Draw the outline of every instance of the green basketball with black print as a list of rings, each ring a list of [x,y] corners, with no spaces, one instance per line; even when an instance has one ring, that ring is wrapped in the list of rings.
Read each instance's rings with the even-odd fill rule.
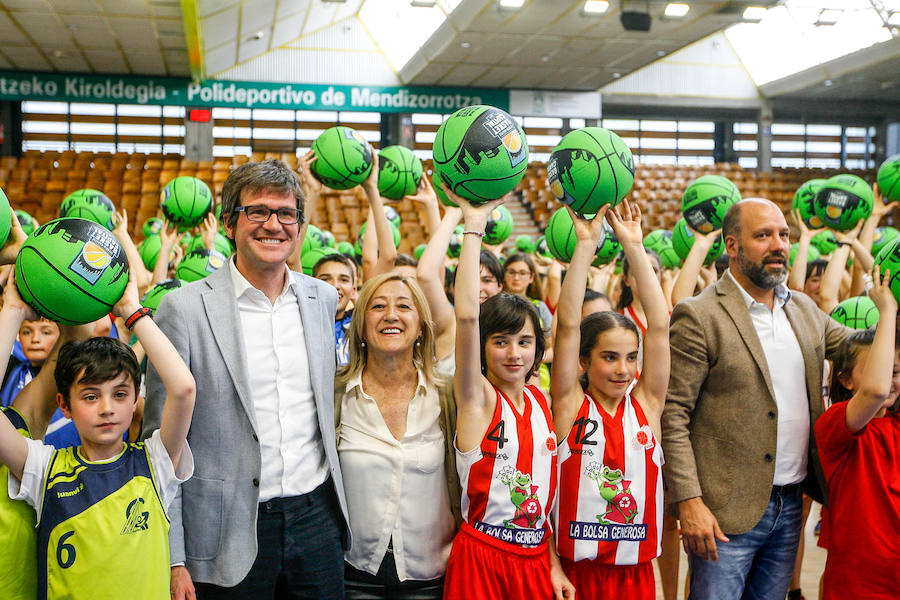
[[[206,183],[196,177],[188,176],[180,176],[169,181],[160,193],[161,206],[163,214],[167,220],[182,229],[192,228],[198,226],[212,209],[213,201],[212,193]]]
[[[38,228],[23,244],[15,263],[16,282],[21,297],[40,315],[64,325],[77,325],[93,322],[108,314],[124,292],[128,281],[128,261],[124,250],[113,234],[106,228],[92,221],[79,218],[61,218],[49,222]]]
[[[103,193],[95,189],[85,188],[76,191],[68,195],[63,201],[60,207],[59,218],[69,217],[86,219],[99,224],[111,231],[115,227],[113,222],[115,211],[115,207],[110,199]]]
[[[350,189],[364,182],[370,173],[373,165],[373,153],[371,147],[357,130],[343,126],[336,126],[326,130],[317,137],[312,146],[316,157],[311,166],[311,173],[327,187],[337,190]]]

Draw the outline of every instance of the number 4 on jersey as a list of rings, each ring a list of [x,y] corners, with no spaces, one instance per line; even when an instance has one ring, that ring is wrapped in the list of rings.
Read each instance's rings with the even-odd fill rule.
[[[505,424],[504,420],[500,420],[498,424],[490,430],[487,436],[487,439],[498,443],[498,449],[502,449],[505,443],[510,440],[504,436],[505,428]]]

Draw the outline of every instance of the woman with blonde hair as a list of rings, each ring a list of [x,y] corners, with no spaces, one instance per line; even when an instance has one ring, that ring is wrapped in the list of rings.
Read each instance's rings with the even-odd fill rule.
[[[347,598],[441,598],[447,560],[459,517],[460,492],[453,449],[456,414],[450,384],[435,371],[435,333],[428,304],[416,281],[393,271],[374,277],[360,289],[349,332],[350,362],[338,375],[335,396],[338,449],[344,480],[353,545],[345,557],[345,590]]]

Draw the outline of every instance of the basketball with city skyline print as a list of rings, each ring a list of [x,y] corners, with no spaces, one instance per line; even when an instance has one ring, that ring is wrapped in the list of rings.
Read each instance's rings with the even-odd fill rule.
[[[501,109],[484,105],[476,105],[463,108],[452,114],[438,129],[433,146],[433,154],[436,191],[442,182],[456,194],[475,204],[481,204],[501,197],[514,189],[524,175],[527,167],[529,150],[524,132],[514,118]]]
[[[550,189],[557,200],[570,206],[577,215],[595,215],[604,204],[613,207],[619,204],[632,188],[634,181],[634,161],[631,151],[620,137],[612,131],[598,127],[587,127],[567,133],[554,149],[547,163],[547,176]]]
[[[16,283],[21,297],[41,316],[64,325],[77,325],[93,322],[108,314],[124,292],[128,281],[128,261],[124,250],[114,235],[106,228],[92,221],[78,218],[60,218],[42,225],[24,242],[15,263]]]

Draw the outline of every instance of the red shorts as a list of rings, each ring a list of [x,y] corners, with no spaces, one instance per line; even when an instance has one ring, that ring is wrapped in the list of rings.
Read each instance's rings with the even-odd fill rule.
[[[444,600],[494,600],[507,599],[552,600],[553,596],[549,566],[548,541],[534,548],[523,548],[494,538],[477,530],[464,521],[453,543],[446,570],[444,589]]]
[[[603,599],[656,600],[656,589],[652,560],[635,565],[609,565],[590,560],[584,560],[573,562],[561,558],[563,569],[576,590],[576,598],[585,599]]]

